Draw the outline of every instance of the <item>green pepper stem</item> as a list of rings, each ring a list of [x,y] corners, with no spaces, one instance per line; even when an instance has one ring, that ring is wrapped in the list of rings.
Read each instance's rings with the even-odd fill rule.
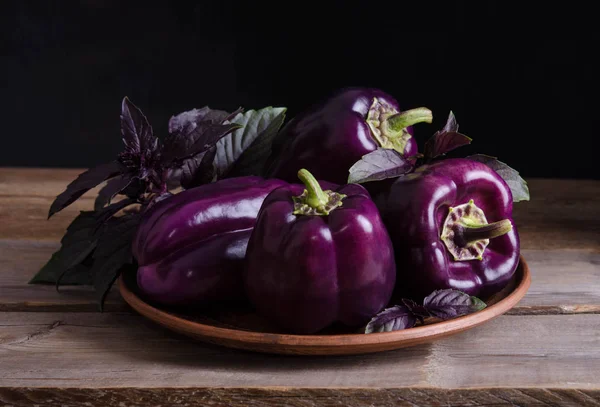
[[[305,200],[306,204],[313,208],[320,208],[325,206],[329,201],[329,197],[325,193],[314,176],[306,169],[302,169],[298,171],[298,177],[304,184],[306,188],[307,192],[307,196]]]
[[[461,226],[456,233],[460,236],[460,246],[470,243],[486,239],[490,239],[504,235],[512,230],[512,222],[508,219],[504,219],[499,221],[483,225],[474,225],[461,222]]]
[[[424,122],[428,123],[432,123],[433,118],[431,110],[424,107],[420,107],[401,112],[388,117],[386,120],[387,122],[387,126],[391,131],[395,132],[399,132],[406,128],[415,124]]]

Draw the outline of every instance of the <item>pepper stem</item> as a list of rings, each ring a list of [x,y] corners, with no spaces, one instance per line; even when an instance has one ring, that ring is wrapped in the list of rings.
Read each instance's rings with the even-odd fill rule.
[[[469,225],[468,222],[459,222],[463,225],[455,232],[457,239],[460,235],[460,240],[464,241],[464,245],[481,240],[490,239],[504,235],[512,230],[512,222],[508,219],[504,219],[499,221],[488,224],[480,225]]]
[[[294,204],[294,209],[293,214],[298,215],[327,215],[336,208],[342,206],[342,201],[347,195],[329,190],[323,190],[314,176],[307,169],[300,169],[297,174],[299,178],[304,184],[306,188],[301,195],[292,197]]]
[[[431,110],[424,107],[420,107],[401,112],[390,116],[385,121],[385,125],[390,131],[399,135],[402,130],[418,123],[432,123],[433,118]],[[391,138],[394,136],[390,134],[387,136]]]
[[[454,207],[450,207],[440,237],[448,250],[453,256],[455,261],[479,260],[483,260],[483,255],[491,239],[504,235],[512,230],[513,226],[510,219],[505,219],[491,223],[488,222],[482,209],[475,204],[473,198],[466,203]]]
[[[395,106],[393,106],[375,97],[369,109],[366,120],[374,137],[382,148],[393,149],[404,155],[407,144],[413,136],[408,132],[407,127],[422,122],[432,123],[432,113],[429,109],[422,107],[407,110],[399,113]]]
[[[305,199],[305,203],[313,208],[317,209],[326,205],[330,198],[326,195],[316,179],[309,171],[305,169],[298,170],[298,177],[304,184],[306,188],[307,194]]]

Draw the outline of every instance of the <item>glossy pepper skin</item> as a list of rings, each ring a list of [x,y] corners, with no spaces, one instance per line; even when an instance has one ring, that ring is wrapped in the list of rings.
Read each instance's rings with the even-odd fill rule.
[[[420,300],[434,290],[452,288],[461,290],[471,295],[486,297],[502,289],[512,277],[519,262],[520,244],[518,233],[512,218],[513,201],[511,191],[505,181],[493,170],[482,163],[462,158],[443,160],[418,167],[413,173],[399,178],[386,190],[374,197],[393,242],[398,268],[396,294]]]
[[[307,186],[294,184],[272,191],[264,201],[248,245],[244,278],[247,296],[259,313],[288,331],[298,334],[315,333],[335,322],[354,327],[366,323],[389,302],[392,295],[396,272],[391,242],[374,203],[365,189],[357,184],[343,185],[324,192],[315,179],[303,169],[298,174]]]
[[[272,190],[286,184],[279,180],[268,180],[253,176],[247,176],[222,180],[183,191],[157,203],[145,213],[133,242],[133,254],[138,263],[137,282],[142,293],[151,300],[167,305],[197,305],[216,300],[233,300],[244,298],[242,272],[247,244],[259,210],[264,199]]]
[[[349,168],[364,155],[380,147],[393,148],[408,157],[417,154],[417,145],[413,135],[412,124],[432,121],[431,110],[419,108],[401,112],[398,103],[393,97],[378,89],[368,88],[347,88],[339,91],[326,100],[293,118],[284,126],[274,142],[271,155],[265,167],[265,176],[295,182],[298,169],[305,168],[316,178],[343,185],[348,181]]]

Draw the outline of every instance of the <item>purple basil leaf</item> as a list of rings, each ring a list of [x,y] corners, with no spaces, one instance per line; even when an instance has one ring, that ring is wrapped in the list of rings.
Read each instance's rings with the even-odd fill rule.
[[[423,306],[428,310],[431,315],[441,319],[449,319],[475,312],[483,309],[487,306],[483,301],[476,297],[467,294],[461,291],[453,289],[444,289],[440,290],[436,290],[424,299]]]
[[[432,159],[449,152],[457,148],[471,143],[472,139],[458,132],[458,126],[454,114],[450,112],[447,122],[442,130],[437,132],[430,138],[426,142],[424,148],[424,153],[425,157]]]
[[[395,150],[391,149],[380,148],[365,155],[349,169],[348,183],[361,183],[386,179],[400,176],[409,172],[413,169],[413,164],[401,154]]]
[[[150,208],[163,200],[167,199],[176,195],[168,191],[165,191],[154,196],[147,205],[145,209],[145,210],[149,210]]]
[[[458,132],[459,128],[458,124],[456,120],[455,116],[451,110],[450,112],[447,121],[442,131],[445,132]]]
[[[101,210],[105,206],[111,203],[112,199],[119,193],[128,187],[132,183],[133,177],[131,173],[126,173],[111,179],[107,183],[99,192],[95,200],[94,209],[97,210]]]
[[[56,289],[58,290],[61,285],[92,285],[93,282],[90,271],[93,263],[92,253],[89,254],[84,261],[71,268],[64,271],[56,280]]]
[[[214,164],[214,162],[217,150],[217,146],[213,146],[206,151],[184,161],[181,167],[182,172],[181,173],[180,184],[185,189],[189,189],[194,187],[212,182],[216,180],[216,170]]]
[[[49,211],[48,218],[60,211],[74,202],[85,193],[89,190],[95,187],[101,183],[121,173],[122,169],[121,165],[116,160],[111,162],[94,167],[82,173],[66,187],[65,191],[58,195],[52,204]]]
[[[94,286],[99,302],[100,310],[102,311],[105,298],[112,285],[121,271],[123,267],[133,263],[133,259],[131,251],[131,246],[134,235],[141,219],[141,215],[137,214],[129,214],[118,217],[113,217],[105,224],[100,233],[96,249],[93,254],[94,262],[91,271]]]
[[[56,284],[64,274],[68,272],[80,264],[93,252],[96,247],[98,238],[95,234],[96,226],[97,222],[96,213],[92,211],[82,211],[71,223],[67,228],[66,232],[61,239],[61,247],[54,253],[50,259],[36,274],[29,282],[30,284],[41,283],[49,283]],[[74,284],[85,284],[88,280],[85,275],[82,275],[83,280],[71,282]]]
[[[413,314],[423,322],[423,318],[430,317],[431,315],[427,309],[423,306],[418,304],[414,301],[410,299],[403,299],[401,300],[403,304],[403,305],[407,307]]]
[[[506,164],[498,160],[494,157],[482,154],[474,154],[476,155],[467,156],[466,158],[484,163],[495,171],[508,185],[512,193],[513,202],[526,201],[530,201],[530,195],[527,183],[519,174],[519,172],[510,167]]]
[[[239,113],[240,109],[233,113],[229,113],[219,110],[213,111],[207,107],[182,113],[176,116],[172,117],[169,123],[169,134],[165,140],[162,155],[162,162],[166,165],[173,165],[174,162],[180,166],[182,160],[196,155],[206,150],[215,144],[223,137],[240,127],[238,124],[224,122],[233,115]]]
[[[370,320],[366,327],[365,332],[367,334],[381,332],[389,332],[413,327],[416,324],[417,318],[409,308],[403,305],[398,305],[388,308],[382,311]]]
[[[150,173],[162,170],[160,159],[162,147],[159,139],[153,135],[153,130],[144,114],[126,97],[122,101],[121,124],[121,131],[125,149],[118,156],[118,161],[139,179],[149,182],[147,178]]]
[[[111,204],[101,209],[96,211],[95,214],[97,220],[97,224],[95,233],[111,218],[121,210],[134,203],[135,203],[135,200],[131,198],[126,198],[119,201]]]
[[[158,148],[158,140],[153,134],[153,130],[146,117],[139,108],[132,103],[126,96],[122,101],[121,122],[121,131],[124,143],[126,147],[126,152],[136,156],[148,155]]]
[[[242,114],[237,115],[231,119],[231,122],[241,126],[233,132],[220,140],[216,145],[217,149],[214,162],[217,173],[217,180],[234,176],[245,175],[264,165],[262,161],[267,159],[270,152],[270,146],[272,139],[278,131],[284,120],[286,108],[275,108],[270,106],[257,110],[250,110]],[[253,144],[260,140],[260,144]],[[247,150],[250,154],[244,154]]]
[[[192,129],[200,122],[210,122],[214,124],[220,124],[227,120],[229,120],[242,111],[241,107],[232,113],[221,110],[211,109],[207,106],[203,107],[203,108],[190,110],[171,117],[168,124],[168,130],[169,134],[187,133]]]
[[[168,133],[174,135],[189,132],[190,128],[193,129],[197,123],[203,120],[207,113],[213,111],[217,119],[219,118],[219,114],[223,116],[217,123],[221,123],[227,112],[219,110],[212,110],[207,106],[206,106],[199,109],[195,108],[189,111],[186,111],[171,117],[168,123]]]

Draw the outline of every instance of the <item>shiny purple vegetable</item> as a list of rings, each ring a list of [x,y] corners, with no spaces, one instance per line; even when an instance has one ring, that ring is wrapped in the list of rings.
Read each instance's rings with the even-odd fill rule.
[[[242,272],[247,243],[263,200],[271,190],[287,184],[279,180],[267,180],[253,175],[222,180],[183,191],[157,203],[145,213],[133,242],[133,253],[138,263],[137,282],[142,293],[151,300],[168,305],[196,305],[215,300],[233,300],[244,298]]]
[[[432,112],[425,108],[417,108],[401,112],[397,101],[391,96],[378,89],[366,88],[346,88],[333,95],[328,99],[295,117],[284,126],[273,144],[272,153],[265,167],[266,177],[283,179],[289,182],[296,182],[297,171],[301,168],[305,168],[312,173],[315,178],[341,184],[347,183],[350,167],[364,155],[381,147],[394,149],[407,157],[417,154],[417,145],[413,135],[412,125],[421,122],[432,122]]]
[[[511,190],[503,179],[493,170],[485,164],[470,159],[447,159],[418,167],[413,173],[400,177],[388,188],[374,198],[393,242],[398,268],[396,294],[416,299],[420,299],[438,289],[454,288],[475,296],[485,297],[502,289],[512,277],[518,264],[520,248],[519,236],[512,218],[513,200]]]
[[[323,182],[319,183],[307,170],[301,169],[297,175],[306,185],[295,184],[273,190],[264,201],[248,245],[244,278],[247,296],[258,312],[288,331],[300,334],[315,333],[335,322],[355,327],[366,323],[387,304],[392,295],[396,274],[392,244],[374,203],[365,189],[356,183],[332,188]]]

